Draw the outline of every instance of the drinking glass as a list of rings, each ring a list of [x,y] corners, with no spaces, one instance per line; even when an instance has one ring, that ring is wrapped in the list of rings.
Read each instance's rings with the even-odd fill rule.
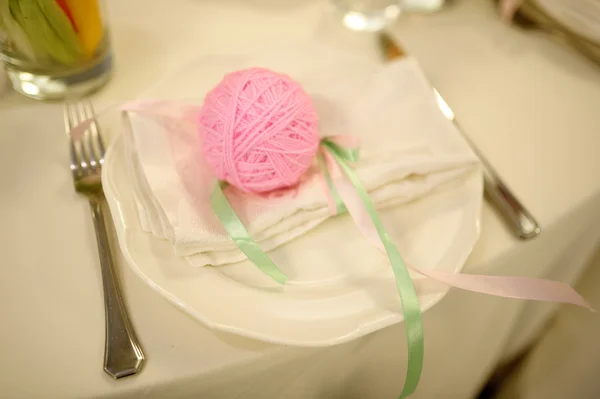
[[[334,5],[341,15],[344,25],[350,29],[360,31],[379,31],[397,20],[402,10],[402,0],[331,0]]]
[[[0,56],[13,87],[17,92],[33,98],[45,100],[57,100],[85,95],[102,87],[110,78],[112,67],[112,58],[108,30],[103,5],[100,0],[0,0]]]
[[[445,7],[448,2],[445,0],[403,0],[404,9],[408,12],[421,13],[430,13],[438,11]]]

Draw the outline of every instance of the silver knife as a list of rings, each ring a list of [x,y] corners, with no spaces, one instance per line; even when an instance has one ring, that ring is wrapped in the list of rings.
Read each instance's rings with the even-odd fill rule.
[[[541,230],[539,225],[530,213],[521,203],[502,180],[494,169],[469,138],[463,132],[463,136],[470,145],[480,160],[483,166],[484,176],[484,189],[486,197],[491,201],[512,231],[519,239],[530,239],[537,236]],[[385,32],[381,32],[379,35],[380,46],[386,60],[391,60],[403,57],[405,53],[400,45],[396,42]],[[458,130],[462,133],[452,110],[444,100],[437,90],[433,88],[434,94],[436,98],[439,108],[446,118],[454,123]]]

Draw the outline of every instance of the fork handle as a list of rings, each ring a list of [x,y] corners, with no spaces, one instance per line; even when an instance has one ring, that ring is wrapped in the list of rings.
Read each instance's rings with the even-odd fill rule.
[[[119,282],[110,248],[110,244],[106,227],[102,204],[105,198],[100,195],[90,197],[89,199],[97,241],[100,260],[105,307],[105,341],[104,370],[115,379],[134,374],[140,370],[145,358],[128,317],[121,293]]]

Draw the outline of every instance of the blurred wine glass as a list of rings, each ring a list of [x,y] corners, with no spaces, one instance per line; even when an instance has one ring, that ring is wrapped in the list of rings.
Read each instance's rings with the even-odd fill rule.
[[[335,8],[340,15],[343,23],[347,28],[357,31],[380,31],[396,21],[399,17],[402,11],[402,0],[331,0]]]

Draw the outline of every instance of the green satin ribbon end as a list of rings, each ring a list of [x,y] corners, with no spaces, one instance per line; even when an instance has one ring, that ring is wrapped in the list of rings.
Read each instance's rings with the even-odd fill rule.
[[[213,189],[211,196],[211,205],[216,215],[238,248],[264,273],[280,284],[285,284],[288,278],[286,274],[282,272],[253,239],[231,206],[222,189],[227,185],[223,182],[218,182]]]
[[[416,291],[406,265],[393,241],[385,229],[373,203],[357,174],[348,163],[358,159],[358,151],[345,148],[328,139],[323,139],[322,145],[335,159],[348,179],[354,187],[357,194],[360,198],[375,228],[389,258],[394,274],[404,316],[408,350],[408,364],[405,383],[399,399],[409,397],[416,389],[421,377],[424,355],[424,335],[420,305]]]

